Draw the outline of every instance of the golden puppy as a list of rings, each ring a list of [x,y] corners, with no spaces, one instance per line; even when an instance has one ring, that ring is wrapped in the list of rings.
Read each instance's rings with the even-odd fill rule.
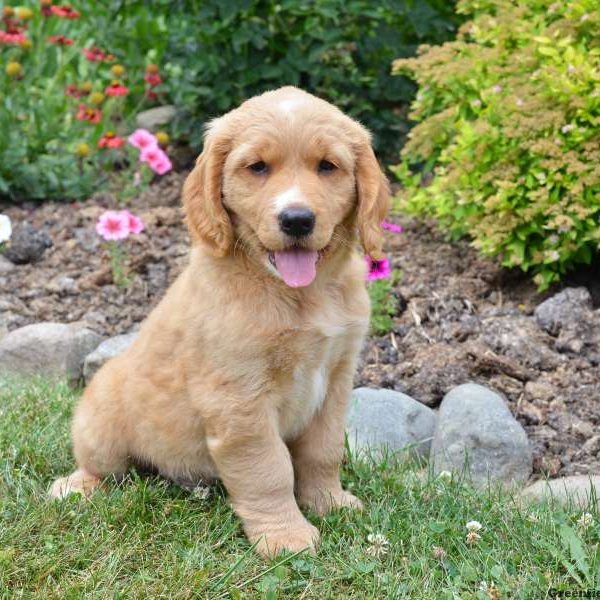
[[[78,471],[53,483],[50,494],[60,497],[74,490],[89,494],[107,474],[124,474],[131,463],[150,465],[166,477],[180,481],[221,478],[248,537],[262,555],[273,555],[282,550],[315,549],[319,534],[298,509],[300,504],[323,514],[335,507],[361,507],[360,501],[341,487],[338,471],[343,452],[345,418],[357,356],[368,327],[370,307],[365,285],[365,261],[356,245],[357,232],[365,252],[376,258],[381,254],[383,220],[389,205],[388,184],[377,163],[367,131],[332,105],[298,89],[288,86],[251,99],[209,125],[203,151],[183,190],[188,226],[195,241],[189,264],[145,322],[133,346],[100,369],[87,388],[77,408],[72,429]]]

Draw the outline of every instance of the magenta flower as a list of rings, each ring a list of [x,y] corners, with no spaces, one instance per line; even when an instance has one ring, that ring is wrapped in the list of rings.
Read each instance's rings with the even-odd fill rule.
[[[127,210],[122,211],[128,219],[128,224],[129,232],[135,234],[139,234],[146,228],[141,218],[133,214]]]
[[[389,278],[391,274],[391,268],[389,259],[385,258],[381,260],[375,260],[368,256],[364,256],[368,266],[367,280],[370,281]]]
[[[382,228],[383,228],[392,232],[396,233],[400,233],[402,232],[402,228],[401,226],[387,221],[383,221],[382,224]]]
[[[129,225],[129,220],[124,211],[106,211],[100,216],[96,226],[96,231],[104,240],[111,241],[115,241],[125,239],[129,236],[130,232]]]
[[[146,148],[158,146],[158,142],[156,137],[151,133],[144,129],[136,129],[128,138],[128,142],[133,146],[143,151]]]

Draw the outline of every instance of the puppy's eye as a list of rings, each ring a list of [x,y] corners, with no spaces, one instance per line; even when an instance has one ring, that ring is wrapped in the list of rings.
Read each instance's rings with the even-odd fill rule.
[[[254,173],[259,174],[266,174],[268,170],[268,166],[267,165],[264,161],[259,161],[257,162],[252,164],[247,167]]]
[[[326,173],[331,172],[337,169],[336,165],[329,161],[325,160],[321,160],[318,167],[318,171],[321,173]]]

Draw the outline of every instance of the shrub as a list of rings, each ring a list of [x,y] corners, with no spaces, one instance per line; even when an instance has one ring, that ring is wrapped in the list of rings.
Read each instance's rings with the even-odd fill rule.
[[[458,39],[438,47],[423,46],[417,58],[396,60],[394,67],[397,73],[410,73],[420,85],[411,116],[418,121],[403,152],[403,162],[395,169],[405,187],[400,196],[399,207],[416,214],[434,216],[454,237],[469,235],[484,254],[501,256],[503,265],[531,272],[540,289],[545,289],[578,263],[589,263],[600,242],[600,13],[596,0],[553,2],[549,0],[459,0],[458,11],[473,17],[460,27]],[[421,172],[411,171],[416,165]]]
[[[117,164],[121,168],[127,163],[117,149],[123,140],[116,134],[129,132],[131,119],[140,106],[155,103],[161,88],[156,86],[156,73],[149,73],[146,68],[161,59],[166,22],[142,1],[78,2],[76,9],[43,0],[31,8],[4,6],[0,24],[0,55],[2,59],[0,75],[0,196],[13,200],[28,199],[73,199],[82,197],[101,185]]]
[[[330,101],[360,120],[374,132],[376,146],[381,155],[396,156],[407,127],[405,109],[416,88],[407,78],[391,78],[391,63],[395,56],[412,56],[418,44],[427,41],[434,43],[448,39],[457,20],[452,11],[453,2],[441,0],[382,0],[378,2],[363,0],[249,0],[234,2],[218,0],[193,0],[174,4],[170,17],[177,20],[177,27],[170,27],[169,64],[168,69],[171,93],[176,105],[188,110],[180,115],[178,131],[196,144],[200,143],[201,126],[208,119],[231,109],[253,95],[284,85],[297,85]]]

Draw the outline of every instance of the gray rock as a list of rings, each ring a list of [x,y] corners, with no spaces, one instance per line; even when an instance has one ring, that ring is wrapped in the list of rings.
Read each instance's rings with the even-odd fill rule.
[[[370,450],[380,454],[385,448],[393,452],[409,447],[409,455],[419,457],[428,457],[436,419],[435,412],[407,395],[387,389],[378,390],[366,388],[358,388],[353,391],[347,423],[347,435],[350,448],[353,453],[362,453]]]
[[[4,252],[6,258],[15,264],[25,264],[37,262],[41,259],[46,249],[52,246],[52,240],[45,231],[36,229],[28,223],[24,222],[14,226],[11,238]]]
[[[552,335],[558,335],[561,329],[567,326],[572,326],[578,324],[582,318],[587,317],[592,308],[592,300],[589,291],[584,287],[577,288],[567,288],[555,295],[549,298],[536,307],[534,314],[536,320],[539,326]]]
[[[472,383],[468,383],[452,389],[444,398],[441,404],[431,449],[434,472],[466,470],[473,484],[481,487],[489,482],[497,482],[508,485],[526,481],[532,471],[532,453],[525,431],[512,415],[501,396],[488,388]]]
[[[142,111],[136,115],[136,123],[138,127],[152,131],[156,131],[161,127],[171,122],[175,117],[177,112],[174,106],[170,105],[166,105]]]
[[[109,360],[125,351],[133,342],[139,333],[135,332],[112,337],[104,341],[91,353],[85,358],[83,372],[86,383],[89,383],[94,374]]]
[[[0,371],[24,374],[40,374],[56,377],[65,377],[72,381],[77,380],[81,378],[84,359],[102,341],[102,337],[89,329],[80,326],[46,322],[23,327],[11,332],[0,341]]]
[[[591,504],[592,500],[600,498],[600,476],[578,475],[549,480],[540,480],[525,488],[521,493],[522,497],[529,500],[540,501],[554,501],[562,505],[569,505],[584,508]]]
[[[15,269],[15,265],[4,256],[0,253],[0,273],[6,273]]]

